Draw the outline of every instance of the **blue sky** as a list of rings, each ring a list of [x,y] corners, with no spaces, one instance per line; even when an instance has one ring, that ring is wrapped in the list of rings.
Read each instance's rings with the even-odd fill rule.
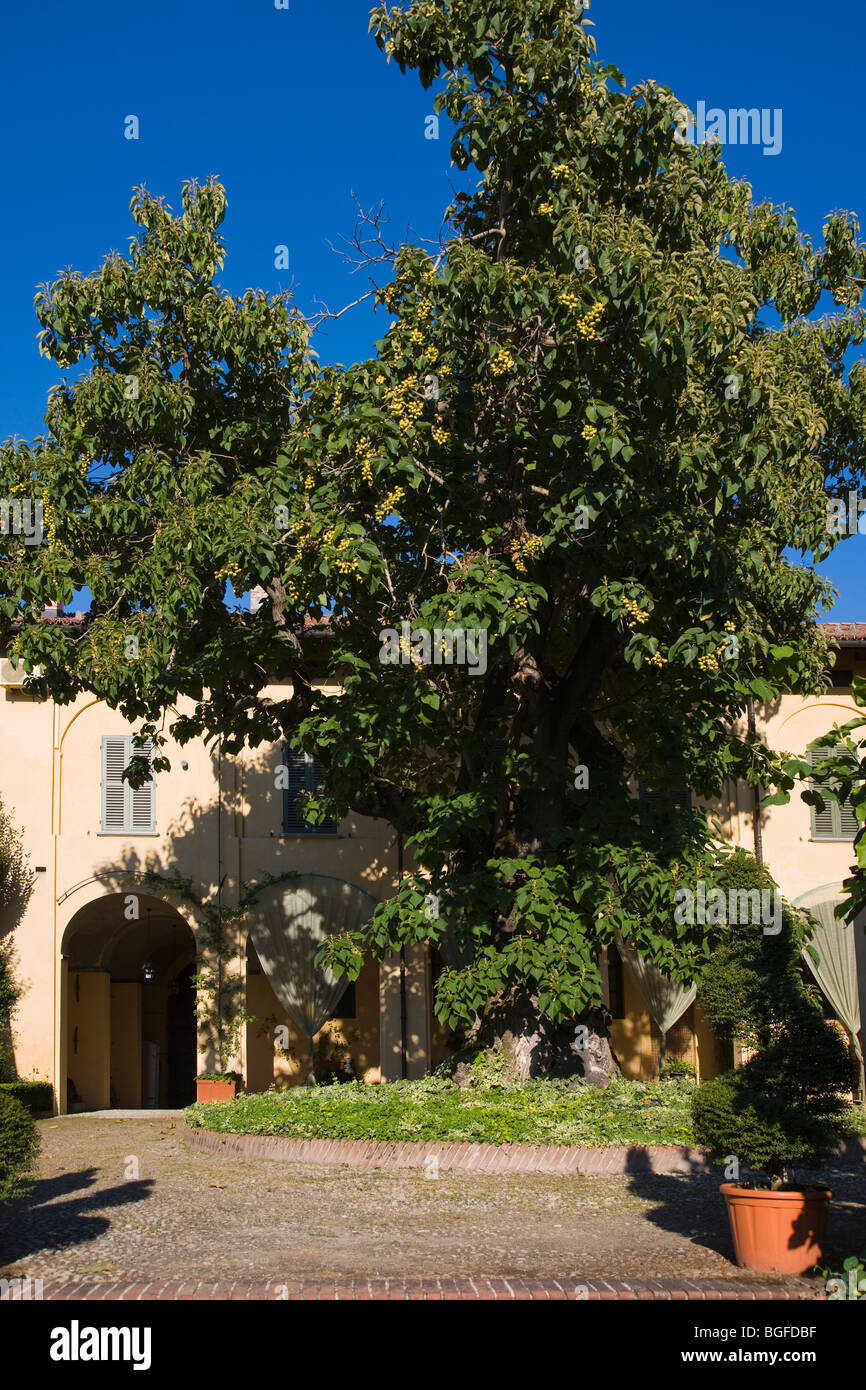
[[[44,1],[7,10],[0,63],[0,167],[4,200],[0,239],[0,437],[40,433],[46,393],[58,372],[38,356],[32,301],[38,285],[55,277],[66,264],[89,273],[113,247],[124,251],[134,230],[127,210],[132,187],[143,182],[177,208],[182,181],[217,174],[228,189],[229,209],[224,228],[229,254],[221,282],[229,289],[294,287],[301,308],[341,307],[367,288],[328,247],[354,228],[353,192],[368,209],[384,199],[393,237],[436,236],[456,172],[449,167],[447,133],[437,142],[423,136],[433,96],[385,61],[368,34],[369,0],[289,0],[289,10],[276,10],[273,0],[152,0],[136,6],[102,0]],[[669,86],[690,106],[781,108],[783,140],[778,155],[764,155],[760,146],[727,146],[728,169],[752,181],[756,195],[794,206],[802,227],[818,241],[825,213],[841,207],[863,214],[862,56],[866,37],[866,7],[858,0],[842,0],[821,10],[803,0],[656,6],[637,0],[593,0],[589,10],[602,59],[618,64],[630,85],[650,77]],[[861,574],[866,554],[866,536],[845,539],[824,568],[841,592],[833,619],[866,620]],[[350,361],[367,355],[385,323],[361,307],[331,326],[316,344],[323,360]],[[139,140],[124,139],[124,119],[132,113],[140,118]],[[274,269],[274,247],[289,246],[290,271]]]

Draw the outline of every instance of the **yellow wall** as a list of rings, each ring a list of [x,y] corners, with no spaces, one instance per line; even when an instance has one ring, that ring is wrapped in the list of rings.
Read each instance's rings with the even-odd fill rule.
[[[625,1018],[612,1021],[610,1031],[613,1050],[625,1076],[632,1079],[649,1080],[656,1074],[657,1060],[654,1054],[651,1035],[652,1025],[651,1018],[642,1001],[627,970],[623,968]]]
[[[111,981],[107,972],[72,972],[69,983],[68,1028],[68,1071],[87,1109],[97,1110],[108,1109],[110,1104]]]
[[[612,1047],[626,1077],[644,1081],[655,1079],[658,1075],[659,1059],[658,1040],[654,1038],[652,1020],[628,971],[623,969],[626,1018],[613,1021],[610,1028]],[[675,1047],[676,1024],[667,1035],[666,1058],[683,1057],[692,1063],[699,1079],[710,1079],[733,1066],[732,1050],[721,1043],[714,1036],[698,999],[692,1007],[692,1028],[684,1030],[687,1034],[685,1046]]]
[[[140,1108],[142,1095],[142,1059],[141,1055],[142,1029],[142,985],[131,982],[111,984],[111,1080],[117,1105],[121,1108]]]
[[[424,1076],[429,1065],[431,1013],[429,954],[425,947],[417,945],[405,948],[406,1034],[406,1071],[408,1080]],[[402,1041],[401,966],[399,953],[386,958],[380,965],[380,1017],[382,1021],[380,1051],[382,1080],[399,1080],[402,1073]]]
[[[306,1037],[284,1011],[264,974],[247,975],[247,1010],[255,1019],[246,1026],[246,1086],[249,1091],[265,1090],[273,1084],[280,1088],[304,1084],[308,1068],[308,1042]],[[339,1056],[348,1051],[358,1079],[373,1083],[382,1079],[379,1064],[379,1031],[378,969],[375,962],[369,961],[364,964],[355,986],[356,1018],[339,1018],[327,1022],[316,1039],[317,1056],[321,1047]],[[275,1028],[286,1026],[289,1032],[288,1056],[276,1049]]]

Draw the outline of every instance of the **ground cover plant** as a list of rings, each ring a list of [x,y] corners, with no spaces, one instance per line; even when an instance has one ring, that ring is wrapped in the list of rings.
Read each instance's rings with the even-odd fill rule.
[[[278,1135],[303,1138],[403,1140],[448,1140],[500,1144],[529,1142],[553,1144],[689,1144],[691,1137],[688,1104],[691,1083],[646,1084],[618,1079],[604,1090],[541,1078],[522,1084],[460,1087],[448,1079],[436,1076],[422,1080],[365,1086],[361,1083],[253,1094],[230,1103],[191,1107],[185,1112],[188,1124],[220,1132]]]
[[[184,1115],[191,1126],[216,1132],[308,1138],[485,1142],[495,1144],[522,1143],[605,1146],[612,1145],[677,1145],[694,1143],[689,1107],[695,1082],[677,1079],[662,1083],[615,1079],[603,1092],[585,1083],[538,1078],[525,1083],[459,1086],[446,1077],[434,1076],[425,1079],[366,1086],[361,1083],[310,1088],[302,1087],[244,1095],[231,1102],[189,1106]],[[866,1112],[852,1112],[854,1126],[866,1134]]]

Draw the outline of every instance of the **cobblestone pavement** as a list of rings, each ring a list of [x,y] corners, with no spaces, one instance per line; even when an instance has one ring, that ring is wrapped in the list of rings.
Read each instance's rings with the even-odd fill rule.
[[[594,1281],[713,1281],[759,1286],[731,1262],[727,1223],[716,1177],[675,1175],[583,1176],[448,1174],[432,1179],[419,1170],[367,1171],[225,1157],[187,1149],[179,1119],[86,1119],[81,1116],[40,1122],[43,1147],[38,1180],[32,1195],[0,1210],[0,1275],[39,1278],[54,1286],[87,1283],[107,1287],[140,1289],[171,1281],[188,1281],[193,1286],[240,1286],[236,1297],[274,1297],[260,1290],[270,1282],[294,1288],[304,1281],[317,1290],[303,1297],[335,1297],[334,1286],[367,1288],[371,1279],[422,1289],[411,1297],[442,1296],[436,1281],[516,1280],[519,1286],[540,1281],[546,1290]],[[866,1175],[834,1173],[829,1255],[840,1259],[866,1247]],[[213,1297],[188,1290],[166,1297]],[[407,1297],[399,1292],[372,1296]]]

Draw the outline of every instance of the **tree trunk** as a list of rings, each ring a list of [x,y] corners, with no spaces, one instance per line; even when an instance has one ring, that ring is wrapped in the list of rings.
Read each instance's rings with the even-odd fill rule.
[[[469,1045],[496,1054],[501,1066],[502,1080],[521,1082],[537,1076],[581,1078],[603,1089],[621,1072],[611,1047],[608,1027],[611,1016],[602,1008],[590,1009],[580,1016],[555,1023],[540,1011],[536,996],[513,990],[495,998],[488,1007],[482,1020],[470,1036]]]

